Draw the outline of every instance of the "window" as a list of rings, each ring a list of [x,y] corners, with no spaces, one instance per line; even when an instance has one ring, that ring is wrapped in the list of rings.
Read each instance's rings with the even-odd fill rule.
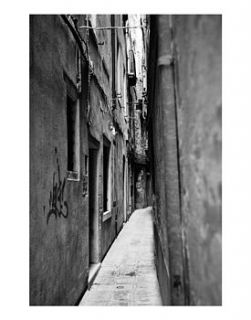
[[[138,99],[138,101],[136,105],[136,110],[138,110],[142,111],[142,99]]]
[[[123,83],[124,87],[123,98],[124,115],[128,115],[127,99],[127,88],[126,75],[125,68],[123,68]]]
[[[104,213],[110,210],[111,210],[111,199],[110,176],[110,144],[109,140],[104,137],[103,142],[103,211]]]
[[[128,76],[129,86],[135,86],[136,84],[137,79],[136,76],[136,72],[135,61],[134,54],[133,50],[129,50],[128,59]]]
[[[80,152],[80,148],[79,125],[79,100],[74,100],[67,94],[67,150],[68,148],[67,155],[67,161],[68,179],[79,180],[80,166],[80,158],[79,160]]]
[[[121,53],[122,55],[121,49],[119,44],[118,46],[117,63],[117,95],[120,97],[122,97],[123,92],[121,91],[122,85],[121,86],[122,82],[122,58]]]

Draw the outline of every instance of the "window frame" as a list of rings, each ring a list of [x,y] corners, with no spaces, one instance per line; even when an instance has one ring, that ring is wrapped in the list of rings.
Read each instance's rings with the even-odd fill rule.
[[[73,82],[65,72],[64,74],[64,78],[66,86],[66,115],[67,137],[67,180],[74,181],[80,181],[80,101],[78,95],[77,87],[75,86]],[[72,152],[72,157],[73,167],[69,170],[69,147],[70,139],[74,140],[74,144]],[[70,138],[69,134],[69,122],[72,121],[73,123],[72,127],[74,127],[72,135],[75,136]],[[70,119],[69,115],[70,113],[70,108],[75,110],[71,110],[74,114],[74,119]]]
[[[111,180],[112,176],[111,171],[111,143],[103,134],[103,221],[105,221],[109,218],[111,217],[112,209],[112,185]],[[108,164],[104,165],[104,149],[108,150],[107,155],[108,155],[106,159]],[[106,175],[106,182],[104,180],[105,174],[104,176],[104,172],[105,168],[107,170]],[[106,191],[105,189],[104,187],[105,183],[107,184],[106,187]],[[106,200],[106,207],[105,204],[105,198]],[[105,196],[105,190],[106,194]]]

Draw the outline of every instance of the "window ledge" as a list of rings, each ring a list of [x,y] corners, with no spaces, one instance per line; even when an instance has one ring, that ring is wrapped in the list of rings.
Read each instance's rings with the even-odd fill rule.
[[[110,210],[103,212],[103,219],[102,220],[103,222],[109,219],[110,217],[111,219],[112,214],[111,210]]]

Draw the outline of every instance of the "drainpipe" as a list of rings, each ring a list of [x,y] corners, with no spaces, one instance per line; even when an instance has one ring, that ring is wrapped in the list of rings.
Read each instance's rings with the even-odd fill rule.
[[[173,65],[173,69],[172,67],[173,75],[174,88],[175,108],[176,134],[177,152],[178,177],[179,183],[179,188],[180,218],[182,239],[183,259],[183,271],[184,269],[183,275],[184,287],[185,305],[190,305],[191,301],[190,294],[190,273],[189,254],[188,250],[187,237],[185,231],[182,213],[182,207],[183,203],[182,190],[183,178],[181,169],[180,158],[180,144],[179,133],[178,116],[179,98],[178,63],[178,57],[176,49],[175,37],[174,33],[173,20],[171,15],[169,21],[171,32],[172,45]]]
[[[166,229],[167,233],[168,255],[168,262],[170,274],[170,279],[171,305],[185,305],[184,280],[183,260],[182,231],[180,217],[179,172],[179,165],[177,139],[177,125],[175,93],[175,88],[173,74],[173,65],[172,30],[170,23],[170,16],[160,14],[157,18],[158,46],[157,69],[158,79],[157,96],[156,96],[161,114],[161,122],[159,125],[163,127],[162,134],[160,134],[163,144],[163,156],[166,162],[164,178],[165,192],[165,210],[166,220],[166,225],[161,227]]]

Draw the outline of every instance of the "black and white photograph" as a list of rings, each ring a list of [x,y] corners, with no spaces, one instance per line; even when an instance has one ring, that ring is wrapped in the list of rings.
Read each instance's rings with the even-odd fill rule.
[[[250,319],[251,222],[250,207],[251,155],[250,141],[251,133],[250,83],[251,65],[251,33],[250,1],[198,0],[155,1],[139,0],[47,1],[13,1],[1,2],[1,126],[1,214],[0,319],[55,320],[135,320],[185,320]]]
[[[221,86],[222,68],[222,15],[76,14],[61,15],[30,15],[30,305],[129,306],[151,306],[222,305],[221,195],[222,191],[221,164],[222,139],[221,134],[222,108]]]

